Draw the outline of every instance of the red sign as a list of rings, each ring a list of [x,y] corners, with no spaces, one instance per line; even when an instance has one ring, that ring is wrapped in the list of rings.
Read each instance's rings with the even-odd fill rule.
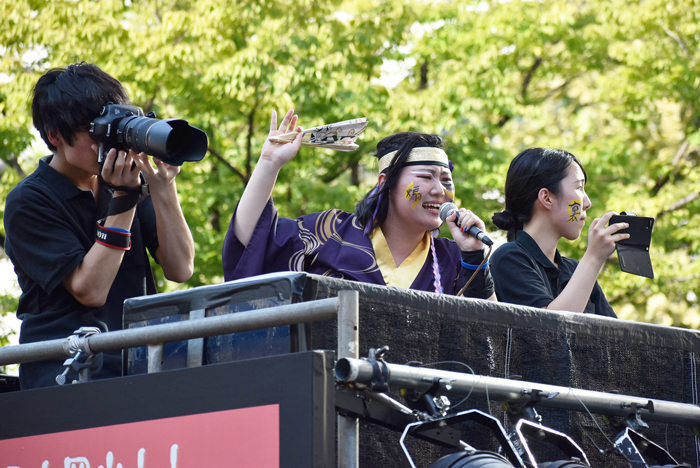
[[[208,468],[225,467],[248,468],[280,468],[279,405],[270,405],[169,418],[11,439],[0,440],[0,468]]]

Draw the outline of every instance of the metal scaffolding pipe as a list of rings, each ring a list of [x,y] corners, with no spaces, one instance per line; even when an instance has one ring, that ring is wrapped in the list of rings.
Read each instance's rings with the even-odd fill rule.
[[[102,352],[212,336],[335,318],[338,312],[339,302],[337,298],[331,298],[256,310],[215,316],[198,319],[102,333],[79,339],[76,344],[87,354],[96,354]],[[0,365],[30,362],[72,356],[67,338],[0,348]]]
[[[148,363],[147,367],[148,373],[152,373],[161,372],[162,370],[164,359],[164,343],[154,344],[148,345]]]
[[[359,358],[359,293],[355,291],[339,291],[338,298],[340,305],[338,316],[338,357]],[[359,464],[359,421],[356,417],[337,415],[338,432],[338,468],[357,468]]]
[[[542,399],[537,405],[577,411],[589,411],[593,413],[626,417],[630,412],[629,404],[647,405],[648,401],[653,401],[654,413],[642,408],[640,415],[645,420],[692,426],[700,426],[700,406],[641,397],[608,393],[523,381],[516,381],[507,379],[387,363],[388,375],[388,383],[390,387],[426,391],[433,383],[433,379],[438,378],[449,384],[449,391],[446,387],[442,392],[447,395],[468,395],[471,391],[473,396],[489,397],[495,400],[522,403],[528,401],[531,390],[539,390],[546,394],[559,393],[555,397]],[[337,362],[335,371],[336,377],[340,382],[368,384],[372,382],[374,369],[369,361],[345,357]]]
[[[51,359],[70,356],[64,349],[63,343],[65,339],[54,340],[10,346],[0,347],[0,366]]]

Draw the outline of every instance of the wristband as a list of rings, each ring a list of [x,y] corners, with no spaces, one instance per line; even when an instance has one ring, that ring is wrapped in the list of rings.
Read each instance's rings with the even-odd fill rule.
[[[461,260],[461,265],[466,269],[471,270],[475,270],[479,269],[480,265],[476,264],[477,265],[467,263],[463,260]],[[482,270],[489,266],[489,261],[487,261],[482,265]]]
[[[125,229],[113,227],[103,227],[102,225],[102,228],[106,230],[111,231],[118,233],[122,233],[128,235],[132,234],[131,233],[130,231]]]
[[[470,264],[474,264],[479,265],[484,258],[485,254],[484,250],[477,250],[473,251],[462,251],[461,259],[465,263]]]
[[[97,223],[97,230],[95,240],[98,243],[107,247],[123,250],[130,250],[131,246],[131,235],[130,231],[120,228],[104,227]]]

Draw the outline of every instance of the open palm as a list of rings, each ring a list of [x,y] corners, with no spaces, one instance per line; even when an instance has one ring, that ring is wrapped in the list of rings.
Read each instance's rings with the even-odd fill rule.
[[[266,159],[273,163],[280,168],[285,164],[294,158],[300,148],[303,134],[301,127],[296,127],[298,116],[294,114],[293,109],[289,109],[278,128],[277,123],[277,116],[275,111],[272,112],[271,118],[270,131],[262,149],[261,155],[261,159]],[[270,141],[271,137],[291,132],[296,129],[298,133],[293,142],[289,143],[279,143]]]

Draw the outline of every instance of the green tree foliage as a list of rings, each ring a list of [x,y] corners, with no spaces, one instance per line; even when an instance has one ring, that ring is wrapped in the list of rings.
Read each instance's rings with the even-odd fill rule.
[[[697,166],[700,131],[699,1],[695,0],[649,0],[633,3],[604,0],[570,2],[565,0],[460,2],[323,0],[277,1],[174,0],[170,1],[0,0],[0,83],[0,158],[3,162],[0,197],[34,168],[44,150],[29,150],[33,140],[28,102],[31,87],[47,68],[83,61],[94,63],[123,82],[135,104],[164,118],[181,117],[208,132],[211,150],[202,162],[185,164],[178,180],[181,201],[198,249],[194,275],[186,287],[221,282],[221,247],[232,211],[253,168],[269,126],[269,112],[296,108],[305,127],[366,115],[371,122],[356,153],[342,153],[306,148],[282,172],[273,195],[283,217],[335,207],[352,211],[357,200],[376,182],[376,164],[370,154],[378,139],[397,131],[416,130],[442,134],[455,162],[458,200],[486,220],[502,207],[502,190],[509,161],[521,150],[533,146],[562,147],[582,158],[589,176],[588,189],[594,205],[588,215],[599,216],[609,210],[626,210],[657,218],[651,253],[658,279],[653,281],[621,273],[613,255],[600,281],[617,311],[625,318],[692,327],[700,326],[695,290],[700,290],[698,217],[700,190]],[[579,259],[586,247],[585,233],[578,242],[560,244],[563,253]],[[397,86],[385,86],[383,79],[397,71],[406,73]],[[175,287],[159,279],[162,291]]]
[[[700,288],[697,229],[700,191],[698,165],[700,142],[700,64],[698,60],[700,2],[694,1],[651,1],[632,3],[617,1],[570,2],[562,1],[524,2],[520,0],[466,3],[435,2],[418,16],[424,20],[409,40],[414,45],[409,55],[415,62],[412,75],[393,92],[390,107],[398,119],[413,121],[416,127],[446,134],[457,166],[458,196],[485,218],[502,207],[501,193],[509,160],[526,147],[545,146],[568,149],[583,159],[589,178],[587,189],[594,204],[588,215],[597,217],[610,210],[627,211],[657,218],[651,253],[657,276],[654,281],[622,273],[613,255],[599,281],[621,317],[678,326],[700,327],[696,293]],[[576,243],[561,242],[560,249],[572,258],[580,258],[585,250],[586,234]]]

